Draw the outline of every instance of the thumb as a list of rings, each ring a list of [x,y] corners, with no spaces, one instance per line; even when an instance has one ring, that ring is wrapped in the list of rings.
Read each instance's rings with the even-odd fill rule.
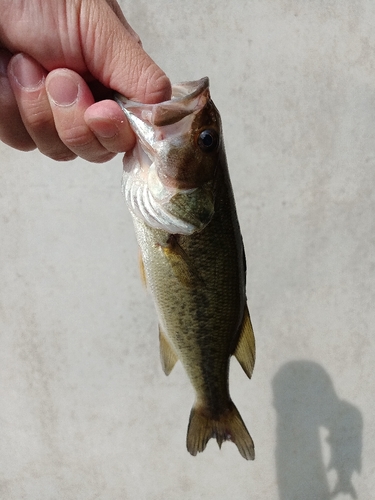
[[[143,49],[133,31],[129,26],[123,16],[119,17],[109,5],[105,2],[82,1],[80,17],[80,31],[83,55],[90,73],[105,86],[125,95],[128,99],[145,103],[155,103],[170,99],[171,95],[171,85],[169,79]]]

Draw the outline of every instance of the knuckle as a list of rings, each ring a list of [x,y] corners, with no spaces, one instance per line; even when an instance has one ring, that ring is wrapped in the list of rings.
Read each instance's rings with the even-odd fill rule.
[[[10,126],[5,123],[0,123],[0,141],[15,149],[22,151],[30,151],[36,148],[36,146],[33,140],[28,133],[22,123],[10,123]]]
[[[170,99],[171,93],[171,82],[161,69],[157,68],[156,70],[152,72],[147,82],[147,88],[148,99],[152,102],[159,102],[164,101]]]
[[[69,150],[56,150],[44,151],[40,151],[46,156],[56,161],[61,162],[65,162],[73,160],[78,156],[76,154]]]
[[[95,163],[104,163],[108,161],[109,161],[115,157],[117,153],[112,153],[107,151],[107,152],[104,153],[91,160],[92,161]]]
[[[30,137],[26,137],[20,138],[4,133],[4,134],[0,133],[0,141],[9,146],[20,151],[27,152],[31,151],[35,149],[36,149],[36,145]]]
[[[92,134],[88,131],[86,126],[81,125],[69,128],[65,128],[58,131],[60,138],[65,145],[69,148],[74,149],[85,149],[90,147],[93,142]]]
[[[88,161],[96,163],[103,163],[108,161],[113,158],[116,154],[105,148],[87,128],[84,124],[61,131],[59,134],[61,140],[67,148],[77,155]]]
[[[34,109],[30,109],[26,112],[23,113],[23,120],[26,126],[30,129],[37,133],[53,126],[53,120],[50,111],[44,108],[36,107]]]

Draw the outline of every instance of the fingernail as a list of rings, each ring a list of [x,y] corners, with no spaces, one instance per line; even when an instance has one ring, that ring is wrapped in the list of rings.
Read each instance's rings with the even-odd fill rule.
[[[112,123],[107,123],[97,120],[92,120],[89,124],[90,128],[98,137],[102,137],[104,139],[110,139],[118,135],[118,130],[116,126]]]
[[[27,90],[36,90],[40,87],[43,82],[45,78],[45,73],[42,67],[35,61],[31,59],[27,56],[21,53],[14,56],[11,60],[10,65],[10,69],[12,73],[18,84],[22,87]]]
[[[67,70],[60,69],[62,70],[57,70],[52,74],[48,78],[46,87],[48,95],[55,105],[63,107],[67,107],[70,106],[76,102],[78,98],[79,86],[75,79],[71,75]]]

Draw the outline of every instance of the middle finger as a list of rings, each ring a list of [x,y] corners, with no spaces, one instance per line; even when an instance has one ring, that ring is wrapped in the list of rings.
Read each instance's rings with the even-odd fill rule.
[[[57,69],[52,71],[47,75],[46,82],[46,88],[57,131],[62,142],[72,151],[79,156],[89,161],[96,162],[103,162],[108,160],[115,156],[115,154],[107,150],[99,141],[84,120],[84,113],[94,102],[93,96],[87,84],[82,77],[73,71],[68,69]]]

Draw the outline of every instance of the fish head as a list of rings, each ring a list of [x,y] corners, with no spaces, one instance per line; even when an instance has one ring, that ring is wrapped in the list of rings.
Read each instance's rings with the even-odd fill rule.
[[[172,96],[171,100],[156,104],[143,104],[130,101],[121,96],[116,97],[137,137],[137,143],[132,152],[124,156],[124,171],[123,188],[130,210],[152,227],[165,230],[170,233],[189,234],[202,230],[210,221],[214,212],[215,179],[222,142],[221,122],[219,113],[210,97],[208,77],[194,82],[186,82],[172,86]]]
[[[153,121],[155,133],[155,141],[154,146],[156,169],[160,180],[167,186],[177,189],[191,189],[196,188],[210,181],[214,178],[221,135],[221,126],[219,114],[209,95],[208,79],[203,79],[198,84],[198,88],[192,93],[181,97],[177,97],[175,103],[173,99],[167,103],[162,103],[154,110]]]

